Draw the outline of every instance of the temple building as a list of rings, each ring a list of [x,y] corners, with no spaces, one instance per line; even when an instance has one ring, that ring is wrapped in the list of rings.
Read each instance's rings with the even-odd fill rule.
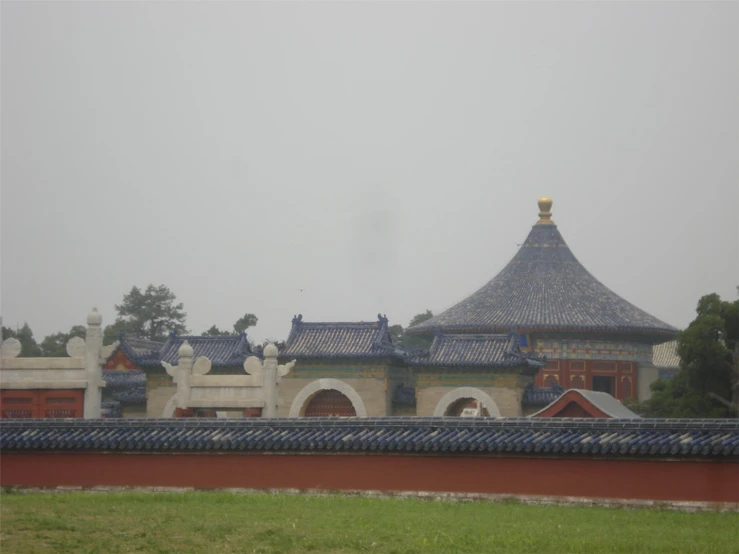
[[[415,375],[418,415],[433,416],[454,416],[471,415],[487,417],[521,416],[522,397],[527,386],[533,383],[534,377],[545,364],[541,359],[521,352],[519,337],[516,333],[487,335],[469,334],[446,335],[438,333],[428,352],[417,354],[409,359]]]
[[[244,374],[243,362],[253,354],[245,333],[227,336],[186,336],[170,335],[165,343],[160,343],[122,335],[118,342],[113,345],[103,365],[103,376],[111,390],[103,393],[103,403],[104,415],[112,416],[149,417],[162,417],[167,404],[176,391],[176,387],[171,376],[165,370],[161,362],[177,364],[178,352],[184,341],[188,341],[194,351],[194,355],[207,357],[212,363],[211,375]],[[199,416],[215,417],[214,410],[202,410]],[[116,400],[121,407],[115,407]]]
[[[291,331],[279,359],[285,362],[295,359],[297,363],[291,374],[282,381],[279,388],[280,404],[278,414],[283,417],[360,416],[383,416],[396,415],[400,405],[394,402],[396,389],[408,383],[412,377],[406,359],[406,352],[393,345],[386,316],[378,315],[378,320],[371,322],[304,322],[301,315],[293,318]]]
[[[412,334],[496,334],[514,331],[520,335],[522,350],[547,357],[546,365],[537,373],[535,384],[550,390],[581,389],[608,393],[620,401],[627,398],[646,399],[649,394],[649,384],[658,378],[658,370],[652,363],[652,346],[674,339],[678,330],[643,311],[622,298],[601,283],[584,268],[571,251],[551,218],[552,199],[542,198],[539,202],[539,219],[517,253],[501,272],[479,290],[447,310],[407,331]],[[537,395],[532,391],[528,396],[533,399]]]

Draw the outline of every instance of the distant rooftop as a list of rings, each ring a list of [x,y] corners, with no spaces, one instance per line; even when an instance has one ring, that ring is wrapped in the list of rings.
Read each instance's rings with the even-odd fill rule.
[[[362,358],[385,357],[402,357],[404,352],[393,345],[388,329],[388,319],[380,314],[377,320],[372,322],[304,322],[301,315],[293,317],[292,328],[281,356],[301,358]]]
[[[161,362],[165,361],[172,364],[178,364],[178,349],[186,339],[193,348],[195,358],[205,355],[212,363],[213,367],[229,367],[242,365],[246,358],[253,355],[245,333],[235,335],[223,336],[186,336],[170,335],[165,343],[160,343],[137,338],[132,338],[122,335],[119,342],[118,348],[122,350],[131,361],[141,368],[161,367]]]
[[[670,341],[665,343],[653,346],[653,360],[652,362],[655,367],[665,369],[679,369],[680,365],[680,358],[677,353],[677,341]]]
[[[587,271],[574,256],[551,218],[551,199],[543,198],[539,200],[540,218],[517,253],[501,272],[479,290],[447,310],[409,330],[411,334],[427,334],[440,330],[446,333],[499,333],[514,329],[521,331],[547,330],[554,331],[581,331],[637,334],[649,342],[659,342],[676,335],[677,329],[636,307],[610,290]]]
[[[411,364],[423,366],[432,366],[461,367],[465,366],[482,367],[493,367],[526,366],[540,368],[545,364],[541,359],[521,353],[518,335],[514,333],[509,334],[475,335],[448,335],[438,334],[434,339],[428,353],[418,354],[411,359]]]

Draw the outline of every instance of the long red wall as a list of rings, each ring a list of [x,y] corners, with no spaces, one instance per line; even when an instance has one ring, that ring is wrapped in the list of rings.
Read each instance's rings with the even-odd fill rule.
[[[448,492],[661,500],[670,501],[739,502],[739,465],[731,462],[707,462],[609,460],[542,458],[462,457],[382,455],[297,455],[63,453],[4,453],[0,458],[0,483],[4,486],[37,487],[75,486],[148,486],[210,488],[283,488],[308,489]]]

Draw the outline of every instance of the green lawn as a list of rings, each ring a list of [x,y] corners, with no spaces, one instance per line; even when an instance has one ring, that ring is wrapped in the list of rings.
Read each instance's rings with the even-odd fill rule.
[[[686,513],[659,510],[526,505],[515,503],[465,503],[396,499],[331,496],[323,497],[212,492],[183,493],[95,493],[34,494],[4,493],[0,495],[0,550],[5,554],[15,553],[54,552],[361,552],[494,552],[577,553],[616,552],[735,553],[739,551],[739,513]]]

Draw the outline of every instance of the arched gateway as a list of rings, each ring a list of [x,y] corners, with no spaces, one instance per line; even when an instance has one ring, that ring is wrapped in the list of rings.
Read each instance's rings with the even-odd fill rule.
[[[481,415],[491,417],[501,417],[500,411],[497,405],[489,395],[479,389],[472,387],[460,387],[445,394],[438,403],[434,411],[434,417],[453,416],[460,416],[465,409],[473,403],[480,408]]]
[[[351,417],[367,417],[366,409],[361,398],[354,388],[342,381],[337,379],[324,378],[312,382],[304,387],[296,396],[291,405],[289,417],[324,417],[328,416]]]

